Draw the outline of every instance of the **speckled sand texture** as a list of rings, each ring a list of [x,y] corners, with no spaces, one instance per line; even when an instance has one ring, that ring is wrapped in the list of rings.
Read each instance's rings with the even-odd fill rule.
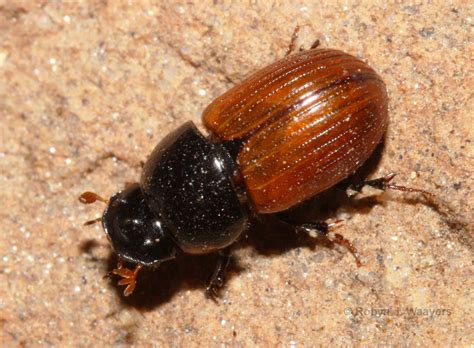
[[[279,346],[288,347],[329,346],[470,346],[474,345],[473,247],[473,37],[473,6],[466,1],[405,2],[338,2],[252,1],[241,4],[231,1],[160,2],[84,1],[4,1],[0,1],[0,312],[0,346],[74,346],[83,347],[116,345],[153,346]],[[248,238],[239,244],[219,305],[205,299],[203,294],[215,257],[184,258],[164,265],[159,271],[140,273],[138,291],[126,300],[115,283],[101,278],[116,262],[100,226],[84,227],[82,222],[100,216],[103,205],[82,206],[76,198],[88,189],[107,196],[139,178],[141,163],[160,139],[187,119],[200,125],[200,113],[209,102],[251,72],[284,56],[296,23],[303,26],[297,43],[307,47],[317,38],[323,47],[342,49],[369,62],[384,77],[390,96],[390,126],[382,154],[370,176],[396,171],[398,183],[424,188],[438,195],[433,202],[414,194],[388,193],[377,199],[335,204],[331,195],[323,206],[328,218],[345,220],[338,231],[356,244],[365,265],[358,269],[351,255],[339,246],[333,249],[272,225],[252,227]],[[306,210],[318,206],[315,202],[306,205]]]

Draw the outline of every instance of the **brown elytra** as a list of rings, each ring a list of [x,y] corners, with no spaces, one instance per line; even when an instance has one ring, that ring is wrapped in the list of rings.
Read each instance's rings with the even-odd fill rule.
[[[376,72],[361,60],[338,50],[326,49],[313,49],[289,56],[255,73],[212,102],[203,112],[203,121],[206,128],[221,141],[240,140],[243,144],[236,158],[253,208],[258,213],[273,213],[285,210],[334,185],[354,172],[368,158],[382,138],[388,123],[388,99],[385,84]]]

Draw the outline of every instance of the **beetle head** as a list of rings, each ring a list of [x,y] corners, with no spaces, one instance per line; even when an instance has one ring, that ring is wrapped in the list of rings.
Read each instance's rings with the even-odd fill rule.
[[[145,201],[145,198],[139,185],[134,183],[123,191],[118,192],[111,197],[101,219],[104,230],[115,251],[120,258],[130,262],[149,266],[153,266],[175,257],[176,250],[174,242],[169,238],[167,233],[159,218],[152,213]]]

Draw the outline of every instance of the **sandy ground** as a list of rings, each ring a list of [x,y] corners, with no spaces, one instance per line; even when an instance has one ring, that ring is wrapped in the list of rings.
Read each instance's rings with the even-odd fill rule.
[[[0,195],[0,337],[2,346],[259,346],[303,347],[316,345],[397,346],[471,346],[474,342],[472,251],[473,161],[473,6],[466,1],[454,1],[450,6],[439,0],[422,5],[400,1],[395,4],[331,1],[292,2],[274,1],[154,2],[89,1],[62,3],[58,1],[4,1],[0,1]],[[156,271],[142,272],[136,293],[126,300],[114,282],[101,278],[116,262],[100,226],[84,227],[83,222],[101,215],[102,205],[82,206],[76,198],[87,189],[107,196],[140,177],[141,162],[164,135],[188,119],[201,126],[200,115],[206,104],[259,67],[283,57],[296,24],[303,25],[297,45],[308,46],[317,38],[323,47],[342,49],[367,61],[384,77],[390,96],[390,126],[381,155],[371,173],[372,177],[392,171],[398,172],[397,182],[426,189],[436,194],[434,201],[412,194],[388,193],[379,198],[334,204],[332,194],[322,206],[329,218],[340,218],[345,221],[338,231],[356,244],[365,265],[358,269],[349,253],[340,247],[333,248],[272,226],[253,226],[247,239],[237,245],[233,264],[218,304],[205,299],[203,292],[214,264],[214,256],[180,258]],[[303,206],[302,212],[320,205],[320,200]]]

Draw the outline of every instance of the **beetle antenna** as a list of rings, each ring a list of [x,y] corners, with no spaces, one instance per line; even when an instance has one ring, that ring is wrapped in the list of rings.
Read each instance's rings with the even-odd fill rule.
[[[90,220],[85,222],[84,225],[85,226],[93,225],[94,224],[102,221],[102,218],[100,217],[92,220]]]
[[[84,204],[91,204],[97,201],[100,201],[106,204],[108,204],[108,200],[95,193],[88,191],[86,191],[79,196],[79,201]],[[84,224],[84,226],[88,226],[102,221],[102,217],[87,221]]]
[[[79,196],[79,201],[84,204],[91,204],[97,201],[100,201],[106,204],[108,203],[108,200],[95,193],[88,191],[86,191]]]

